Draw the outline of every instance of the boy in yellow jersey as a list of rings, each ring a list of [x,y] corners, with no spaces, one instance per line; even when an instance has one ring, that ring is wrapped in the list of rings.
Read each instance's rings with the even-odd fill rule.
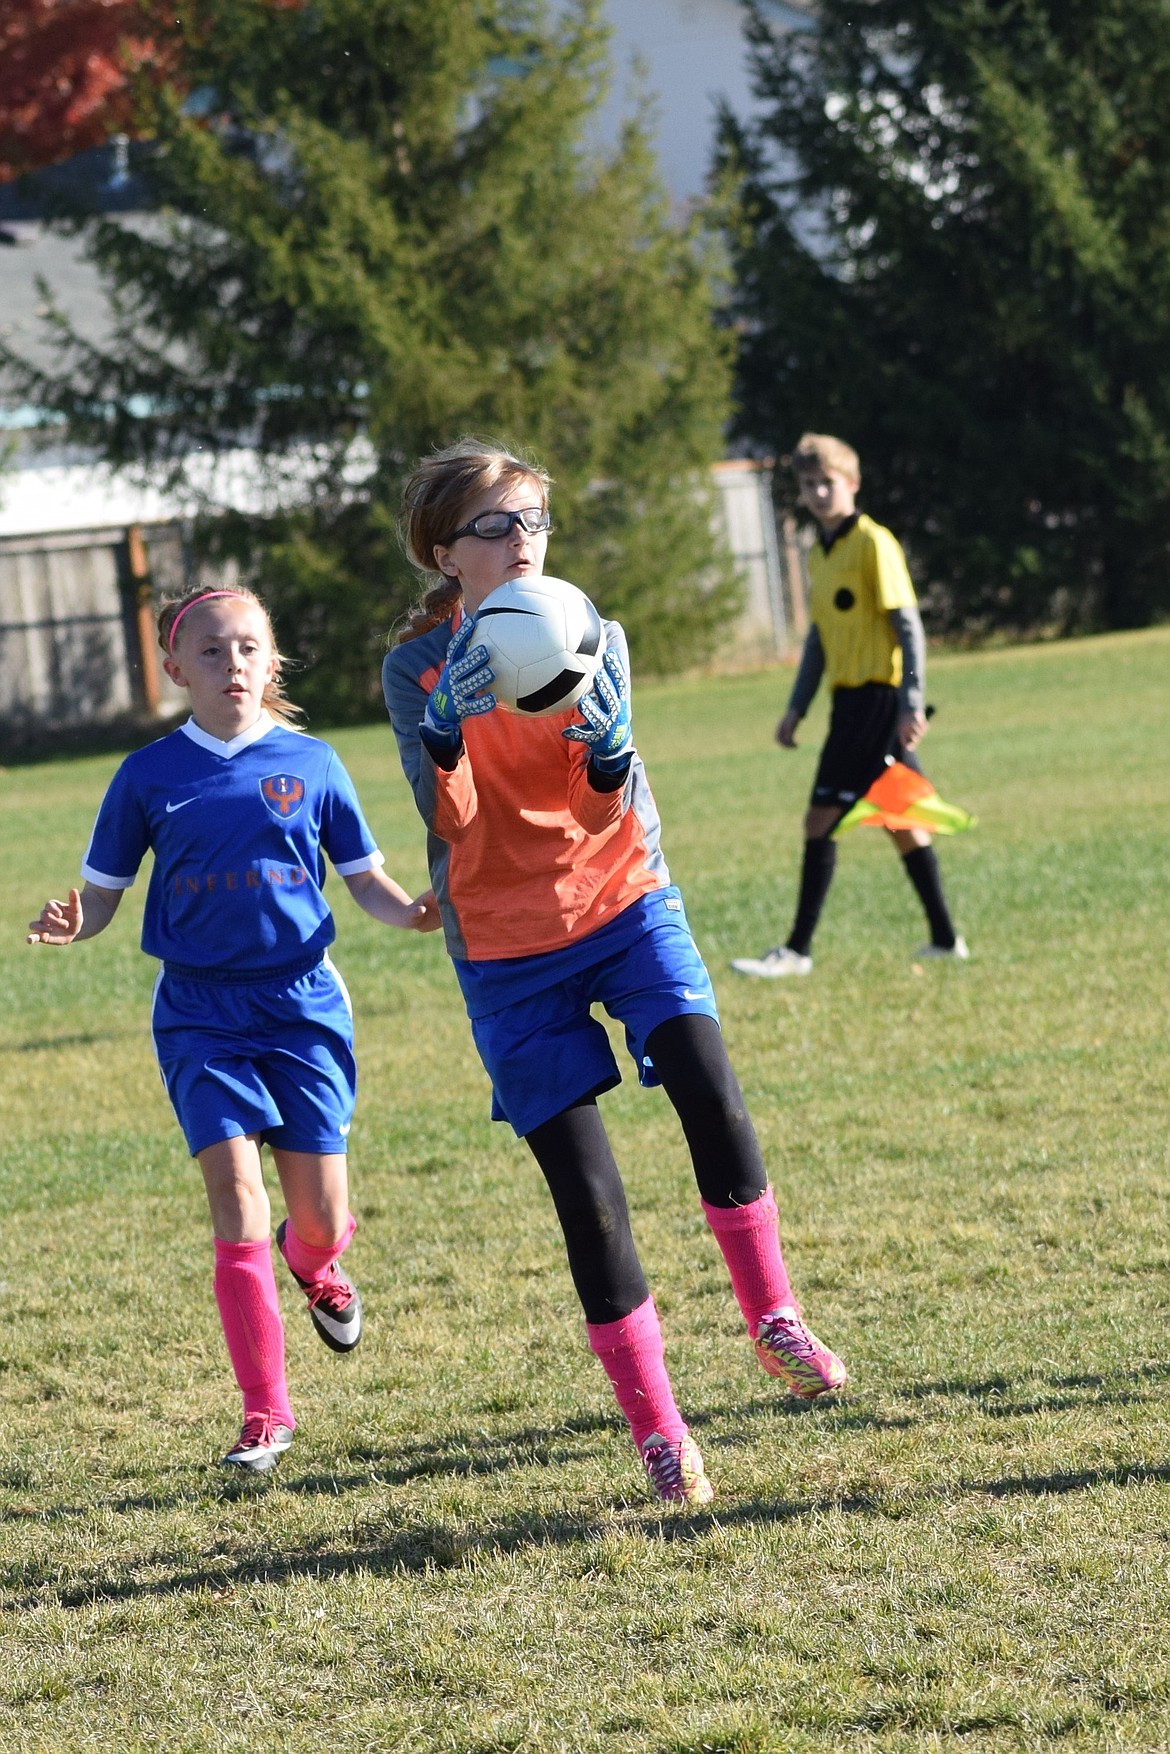
[[[901,548],[892,533],[855,509],[861,473],[857,453],[837,438],[805,433],[792,457],[801,501],[820,526],[810,560],[810,628],[788,705],[775,734],[782,748],[796,747],[796,731],[825,675],[833,695],[829,728],[804,825],[806,839],[796,916],[787,941],[756,958],[736,959],[730,967],[746,975],[768,978],[811,973],[811,942],[835,869],[836,843],[830,836],[843,814],[861,797],[893,758],[920,772],[915,750],[927,727],[924,704],[925,640],[914,591]],[[919,957],[967,960],[967,945],[952,924],[930,835],[913,827],[891,835],[927,916],[932,940],[916,952]]]

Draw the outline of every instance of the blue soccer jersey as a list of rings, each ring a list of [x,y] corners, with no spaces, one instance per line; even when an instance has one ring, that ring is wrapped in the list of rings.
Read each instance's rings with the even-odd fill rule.
[[[334,749],[319,740],[281,726],[264,713],[256,724],[227,743],[213,738],[192,722],[127,758],[117,772],[101,805],[81,872],[86,881],[111,890],[131,887],[147,849],[155,854],[143,922],[142,949],[167,963],[220,976],[265,975],[326,950],[336,932],[324,894],[325,854],[343,877],[384,863],[360,809],[353,785]]]

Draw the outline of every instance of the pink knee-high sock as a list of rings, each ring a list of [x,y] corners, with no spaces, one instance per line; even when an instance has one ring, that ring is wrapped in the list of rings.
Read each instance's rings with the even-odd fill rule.
[[[293,1428],[294,1424],[285,1378],[284,1330],[277,1297],[270,1241],[231,1243],[215,1238],[214,1291],[235,1376],[244,1397],[244,1418],[269,1411],[281,1422]]]
[[[677,1407],[666,1370],[660,1326],[653,1298],[648,1298],[626,1317],[604,1324],[585,1323],[590,1346],[603,1365],[638,1447],[655,1432],[673,1443],[686,1434],[688,1429]]]
[[[723,1208],[702,1202],[704,1214],[725,1258],[735,1296],[753,1337],[762,1318],[785,1306],[800,1311],[789,1281],[780,1244],[777,1207],[770,1185],[758,1199],[746,1206]]]
[[[299,1279],[311,1284],[326,1276],[331,1265],[349,1246],[356,1228],[356,1221],[352,1214],[348,1214],[346,1227],[339,1241],[328,1247],[322,1248],[304,1242],[294,1230],[291,1219],[287,1221],[283,1237],[282,1253],[291,1270]]]

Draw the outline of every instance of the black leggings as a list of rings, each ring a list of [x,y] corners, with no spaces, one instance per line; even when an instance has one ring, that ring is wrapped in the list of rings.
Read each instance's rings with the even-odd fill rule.
[[[525,1136],[546,1179],[565,1238],[571,1273],[588,1322],[597,1324],[617,1320],[642,1304],[650,1293],[633,1242],[624,1188],[594,1097],[588,1096]],[[767,1178],[755,1133],[717,1024],[711,1017],[689,1013],[663,1022],[648,1037],[646,1049],[683,1126],[701,1196],[712,1206],[731,1207],[752,1203],[766,1190]]]

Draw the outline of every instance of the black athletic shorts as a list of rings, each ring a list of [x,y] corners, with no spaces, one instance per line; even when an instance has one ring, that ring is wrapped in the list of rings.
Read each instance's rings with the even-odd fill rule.
[[[869,683],[856,687],[840,687],[833,694],[829,732],[820,757],[810,801],[812,805],[849,807],[868,790],[890,760],[898,760],[918,773],[922,771],[915,753],[904,748],[898,734],[900,701],[898,689],[889,684]]]

